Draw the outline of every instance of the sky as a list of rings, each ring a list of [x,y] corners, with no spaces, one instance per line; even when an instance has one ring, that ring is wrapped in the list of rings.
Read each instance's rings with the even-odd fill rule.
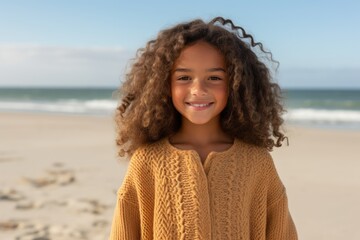
[[[118,87],[129,65],[129,60],[134,57],[137,49],[145,46],[146,42],[155,38],[159,31],[181,22],[199,18],[208,21],[217,16],[231,19],[235,24],[243,27],[254,36],[255,40],[263,43],[266,49],[271,51],[275,59],[281,63],[275,79],[283,88],[360,88],[360,13],[360,0],[324,0],[312,1],[308,0],[298,1],[281,0],[267,1],[254,0],[220,1],[164,1],[154,0],[150,1],[108,0],[31,0],[0,0],[0,87]]]

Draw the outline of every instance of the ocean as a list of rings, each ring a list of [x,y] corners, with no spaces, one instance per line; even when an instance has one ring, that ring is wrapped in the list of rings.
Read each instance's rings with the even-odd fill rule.
[[[0,88],[0,112],[26,112],[49,113],[60,114],[103,115],[112,114],[117,106],[116,93],[116,89],[104,88]]]
[[[100,115],[112,115],[117,105],[117,101],[118,97],[115,89],[109,88],[0,88],[0,112],[29,112],[61,114]],[[334,90],[284,89],[283,99],[285,107],[287,111],[284,115],[284,118],[287,123],[319,127],[334,128],[360,129],[360,90]]]
[[[284,98],[284,104],[287,111],[284,116],[285,120],[290,123],[295,124],[305,125],[323,128],[337,128],[356,129],[360,129],[360,89],[354,90],[339,90],[331,89],[333,90],[317,89],[301,89],[293,90],[285,89],[283,94]]]

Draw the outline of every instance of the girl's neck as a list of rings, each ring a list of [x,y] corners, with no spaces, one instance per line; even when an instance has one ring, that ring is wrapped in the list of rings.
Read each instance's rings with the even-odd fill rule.
[[[189,121],[185,118],[182,121],[181,127],[178,132],[171,136],[171,142],[176,144],[189,145],[196,147],[204,147],[215,144],[220,143],[233,143],[233,138],[225,133],[221,128],[219,119],[215,119],[214,120],[202,125],[194,124]]]

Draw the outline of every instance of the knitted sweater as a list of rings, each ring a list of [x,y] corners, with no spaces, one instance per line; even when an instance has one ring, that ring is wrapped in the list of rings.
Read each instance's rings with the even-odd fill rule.
[[[267,239],[282,240],[288,240],[297,239],[297,233],[288,209],[287,200],[285,189],[277,173],[271,157],[266,149],[247,144],[237,139],[228,150],[221,152],[210,152],[203,164],[195,150],[180,150],[171,145],[166,137],[158,142],[139,148],[133,155],[123,182],[117,193],[117,199],[110,236],[110,239],[124,239],[128,240],[139,239],[222,239],[263,240]]]

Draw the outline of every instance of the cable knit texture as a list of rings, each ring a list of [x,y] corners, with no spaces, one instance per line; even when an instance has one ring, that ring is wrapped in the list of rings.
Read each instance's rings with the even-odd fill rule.
[[[122,185],[118,190],[117,199],[110,236],[110,240],[121,239],[131,240],[136,239],[202,239],[206,240],[215,239],[263,240],[267,239],[280,240],[290,240],[297,239],[297,233],[288,209],[287,200],[285,189],[277,173],[271,157],[266,149],[247,144],[237,139],[229,149],[223,152],[211,152],[202,165],[199,155],[193,150],[180,150],[171,145],[166,137],[158,142],[141,147],[136,151],[132,157]]]

